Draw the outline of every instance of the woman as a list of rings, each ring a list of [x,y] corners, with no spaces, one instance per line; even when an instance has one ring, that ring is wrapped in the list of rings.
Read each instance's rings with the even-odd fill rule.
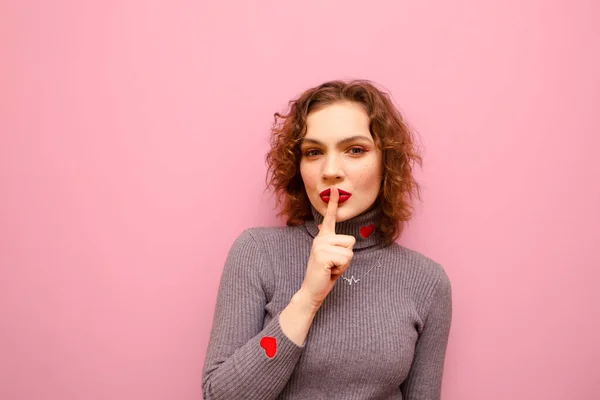
[[[287,216],[287,227],[252,227],[241,233],[232,246],[221,277],[212,329],[203,372],[202,386],[205,399],[439,399],[444,361],[451,322],[452,306],[450,281],[440,264],[395,242],[413,211],[409,201],[420,189],[412,174],[412,165],[423,161],[414,148],[412,134],[387,95],[369,81],[360,80],[351,82],[331,81],[306,91],[291,104],[287,115],[275,114],[270,152],[266,156],[272,185],[283,208],[279,215]]]

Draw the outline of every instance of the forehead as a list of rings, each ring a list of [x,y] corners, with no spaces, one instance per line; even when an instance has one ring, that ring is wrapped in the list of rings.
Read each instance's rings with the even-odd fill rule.
[[[368,138],[371,137],[369,128],[370,120],[364,108],[361,104],[353,102],[339,102],[324,107],[311,112],[307,118],[307,130],[306,137],[317,139],[321,141],[335,141],[349,136],[362,135]]]

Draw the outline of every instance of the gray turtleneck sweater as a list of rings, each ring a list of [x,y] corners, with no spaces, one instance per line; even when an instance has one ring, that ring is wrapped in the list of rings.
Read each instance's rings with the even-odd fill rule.
[[[255,227],[243,231],[233,243],[225,263],[218,291],[214,317],[202,375],[203,399],[255,399],[259,400],[278,399],[376,399],[433,400],[440,399],[443,367],[451,323],[452,305],[450,280],[441,265],[421,254],[395,243],[383,248],[381,237],[376,228],[368,237],[361,236],[361,228],[379,223],[379,209],[374,208],[349,220],[336,223],[336,233],[356,236],[350,268],[337,281],[315,316],[304,345],[298,346],[281,331],[279,316],[303,282],[313,240],[324,217],[312,207],[313,219],[294,227]],[[275,356],[269,356],[261,345],[263,337],[275,338]]]

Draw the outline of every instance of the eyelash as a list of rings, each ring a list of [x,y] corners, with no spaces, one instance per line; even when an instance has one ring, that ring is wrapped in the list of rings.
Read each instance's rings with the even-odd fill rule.
[[[357,149],[362,151],[358,153],[354,153],[351,155],[361,155],[369,151],[361,147],[353,147],[348,150],[350,150]],[[304,152],[304,155],[308,157],[311,157],[310,153],[314,151],[319,151],[321,150],[312,149]]]

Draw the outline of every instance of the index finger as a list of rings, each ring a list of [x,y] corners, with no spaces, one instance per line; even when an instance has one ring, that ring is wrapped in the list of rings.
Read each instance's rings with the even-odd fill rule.
[[[338,188],[332,187],[330,191],[330,198],[326,212],[322,224],[321,232],[326,233],[331,233],[335,234],[336,214],[337,214],[339,195]]]

